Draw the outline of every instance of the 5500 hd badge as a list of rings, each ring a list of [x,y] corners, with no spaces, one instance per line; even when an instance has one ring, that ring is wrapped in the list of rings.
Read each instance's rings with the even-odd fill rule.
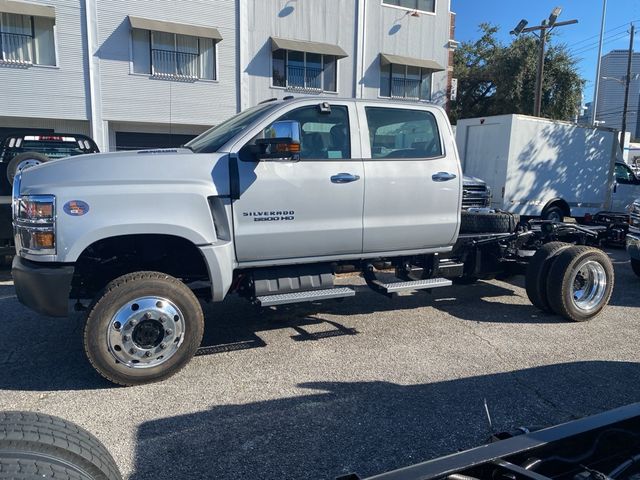
[[[243,212],[243,217],[252,217],[256,222],[261,221],[273,222],[274,221],[290,221],[295,219],[295,211],[253,211],[251,212]]]

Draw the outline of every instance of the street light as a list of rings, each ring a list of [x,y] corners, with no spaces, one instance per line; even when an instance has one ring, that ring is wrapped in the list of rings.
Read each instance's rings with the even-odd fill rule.
[[[604,76],[600,76],[601,80],[610,80],[615,81],[619,83],[624,86],[626,85],[626,81],[627,77],[626,75],[621,78]],[[631,76],[631,81],[635,81],[640,80],[640,74],[635,74]]]
[[[555,7],[552,11],[548,19],[542,20],[541,25],[525,28],[528,23],[526,19],[521,20],[511,33],[517,36],[523,33],[534,33],[540,40],[540,44],[538,66],[534,106],[534,116],[541,116],[542,92],[543,87],[544,69],[545,44],[548,35],[554,28],[579,23],[576,19],[563,22],[556,22],[562,11],[562,7]],[[541,34],[535,34],[538,30]]]

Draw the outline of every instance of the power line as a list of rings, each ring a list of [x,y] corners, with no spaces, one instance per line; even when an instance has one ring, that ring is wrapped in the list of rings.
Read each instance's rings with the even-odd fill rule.
[[[605,31],[605,35],[618,30],[626,27],[631,23],[638,21],[640,21],[640,19],[634,19],[618,26]],[[582,43],[587,42],[592,39],[595,38],[599,38],[599,34],[598,34],[591,36],[579,41],[566,45],[569,47],[574,47]],[[599,42],[595,42],[596,44]],[[579,47],[582,48],[584,47]]]
[[[589,51],[597,49],[599,46],[599,42],[594,43],[589,46],[582,47],[570,52],[574,55],[580,55]],[[621,32],[621,33],[608,37],[609,38],[602,43],[604,44],[608,44],[622,39],[628,36],[628,32]]]

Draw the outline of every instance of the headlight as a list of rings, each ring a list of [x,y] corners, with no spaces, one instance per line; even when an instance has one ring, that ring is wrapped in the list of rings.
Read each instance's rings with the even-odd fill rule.
[[[55,243],[55,220],[56,212],[55,197],[51,195],[27,195],[14,198],[14,225],[16,249],[18,253],[22,251],[32,254],[45,254],[52,255],[56,254]]]

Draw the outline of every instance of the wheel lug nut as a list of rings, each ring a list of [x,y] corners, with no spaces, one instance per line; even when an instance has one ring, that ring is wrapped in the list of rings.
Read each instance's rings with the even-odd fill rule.
[[[171,335],[173,333],[171,329],[166,329],[165,332],[166,335]]]
[[[123,335],[122,340],[126,342],[127,341],[129,340],[129,336],[127,335]]]
[[[129,323],[127,324],[130,326],[135,326],[137,324],[137,320],[135,319],[131,319]]]
[[[134,354],[136,353],[136,350],[133,348],[132,347],[129,351],[129,353],[133,355]]]
[[[160,349],[164,349],[166,348],[166,344],[164,343],[162,343],[159,345]]]
[[[150,312],[146,312],[144,315],[144,318],[147,319],[151,319],[151,314]]]
[[[151,352],[147,351],[146,353],[145,351],[145,357],[150,357],[152,355]]]

